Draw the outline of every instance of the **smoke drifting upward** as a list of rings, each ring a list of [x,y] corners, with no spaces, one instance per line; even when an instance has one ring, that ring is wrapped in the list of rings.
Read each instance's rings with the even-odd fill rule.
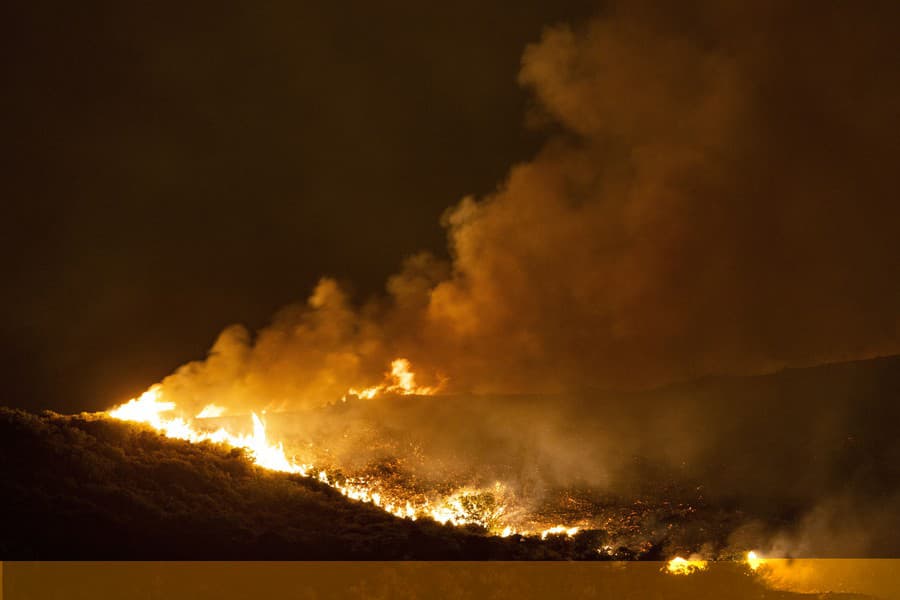
[[[334,402],[350,388],[377,384],[394,357],[409,357],[423,386],[447,378],[446,391],[506,392],[641,388],[712,374],[744,374],[900,352],[900,228],[895,161],[900,152],[900,92],[896,43],[899,31],[893,2],[842,4],[757,2],[725,7],[716,1],[691,3],[614,6],[584,25],[553,27],[524,52],[519,80],[535,97],[532,123],[549,131],[547,144],[532,161],[512,167],[507,180],[488,197],[464,199],[444,215],[452,258],[449,264],[425,253],[411,258],[387,283],[385,296],[357,306],[334,280],[323,279],[305,304],[288,307],[255,336],[238,326],[224,330],[206,361],[188,364],[163,383],[181,404],[305,406]]]

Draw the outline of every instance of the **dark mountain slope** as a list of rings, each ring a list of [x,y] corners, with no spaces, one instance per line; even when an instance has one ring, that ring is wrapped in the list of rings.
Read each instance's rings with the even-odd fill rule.
[[[315,480],[264,471],[252,465],[240,451],[167,439],[143,427],[87,415],[68,417],[47,413],[36,415],[0,408],[0,555],[6,560],[37,559],[479,559],[561,558],[551,545],[486,537],[477,531],[438,525],[429,521],[411,522],[393,517],[369,505],[350,501]]]

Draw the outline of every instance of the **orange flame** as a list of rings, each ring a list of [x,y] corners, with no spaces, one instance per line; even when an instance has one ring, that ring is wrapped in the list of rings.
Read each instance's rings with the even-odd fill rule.
[[[265,424],[255,413],[251,413],[252,434],[233,433],[222,427],[214,431],[196,427],[193,419],[188,420],[176,414],[177,407],[174,402],[163,400],[163,387],[155,384],[138,397],[108,411],[107,416],[120,420],[145,424],[169,438],[185,440],[194,443],[207,441],[245,450],[254,464],[266,469],[314,478],[338,491],[347,498],[372,504],[397,517],[415,520],[422,517],[428,517],[442,524],[461,525],[476,524],[494,534],[506,536],[516,533],[523,535],[540,535],[543,540],[549,535],[562,534],[570,537],[576,534],[579,528],[560,525],[537,533],[519,532],[503,520],[508,511],[503,485],[498,483],[491,489],[459,489],[446,496],[417,501],[392,497],[379,487],[378,482],[361,479],[340,478],[288,457],[281,442],[275,443],[268,439]],[[416,386],[408,359],[393,360],[391,374],[393,383],[379,386],[377,390],[411,394],[435,393],[436,388]],[[222,415],[225,409],[209,403],[194,419],[203,419]]]
[[[762,566],[766,564],[766,559],[760,556],[754,551],[750,550],[747,554],[746,559],[747,564],[752,571],[756,571]]]
[[[550,535],[564,535],[567,537],[572,537],[577,534],[580,528],[578,527],[567,527],[563,525],[558,525],[541,531],[540,535],[541,539],[546,539]]]
[[[666,569],[670,574],[679,575],[689,575],[701,571],[706,570],[708,566],[708,562],[701,559],[692,557],[688,559],[678,556],[667,562]]]
[[[433,395],[441,388],[442,384],[435,386],[417,386],[415,379],[415,374],[411,369],[411,362],[405,358],[397,358],[391,362],[391,371],[385,374],[385,383],[363,389],[349,388],[347,395],[352,395],[364,399],[371,399],[382,393],[394,393],[402,395]]]
[[[253,433],[249,435],[233,434],[222,428],[212,432],[197,429],[185,419],[176,416],[166,417],[162,415],[175,411],[176,403],[160,401],[162,390],[160,385],[154,385],[137,398],[109,411],[108,416],[121,420],[146,424],[161,432],[166,437],[185,440],[193,443],[209,441],[247,450],[255,464],[268,469],[305,475],[311,466],[297,464],[287,458],[281,444],[274,445],[268,441],[264,424],[254,412],[251,416],[253,424]],[[208,412],[210,404],[200,414]]]

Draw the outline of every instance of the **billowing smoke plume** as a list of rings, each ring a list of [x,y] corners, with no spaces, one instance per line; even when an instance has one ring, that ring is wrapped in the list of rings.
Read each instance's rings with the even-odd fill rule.
[[[169,392],[197,402],[316,405],[338,400],[349,387],[377,384],[394,356],[409,357],[423,383],[447,378],[447,391],[505,392],[640,388],[711,374],[751,373],[900,352],[900,226],[895,165],[900,127],[896,19],[890,19],[891,3],[842,4],[755,2],[731,7],[701,2],[672,5],[634,3],[609,9],[585,25],[553,27],[524,52],[519,80],[535,97],[532,123],[549,130],[549,141],[533,160],[514,167],[498,190],[483,198],[466,198],[444,215],[452,258],[449,265],[426,254],[411,258],[387,284],[386,296],[358,307],[334,280],[323,279],[306,304],[288,307],[255,336],[238,326],[225,329],[206,361],[186,366],[166,382]]]

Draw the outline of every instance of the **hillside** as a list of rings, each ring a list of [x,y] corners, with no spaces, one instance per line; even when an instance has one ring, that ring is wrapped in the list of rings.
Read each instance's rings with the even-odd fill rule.
[[[256,468],[241,451],[168,439],[145,427],[87,414],[72,416],[0,408],[0,555],[7,559],[446,559],[450,560],[659,559],[700,550],[712,557],[731,558],[752,547],[797,557],[896,557],[896,529],[900,524],[900,445],[897,435],[900,358],[892,357],[750,377],[718,378],[646,392],[626,394],[586,393],[569,397],[389,397],[338,403],[313,412],[269,415],[272,432],[318,464],[346,475],[367,475],[405,491],[503,482],[510,505],[507,515],[534,531],[562,522],[583,527],[573,538],[490,537],[481,528],[444,526],[424,518],[414,522],[396,518],[370,505],[352,501],[313,479]],[[247,416],[221,418],[239,425]]]
[[[423,521],[412,522],[396,518],[370,506],[350,501],[315,480],[267,472],[251,465],[242,453],[206,444],[197,445],[166,439],[148,429],[93,416],[36,415],[0,408],[0,553],[5,560],[50,559],[435,559],[551,559],[565,556],[551,545],[487,537],[477,531],[470,531]],[[573,556],[572,544],[565,544],[567,556]]]

